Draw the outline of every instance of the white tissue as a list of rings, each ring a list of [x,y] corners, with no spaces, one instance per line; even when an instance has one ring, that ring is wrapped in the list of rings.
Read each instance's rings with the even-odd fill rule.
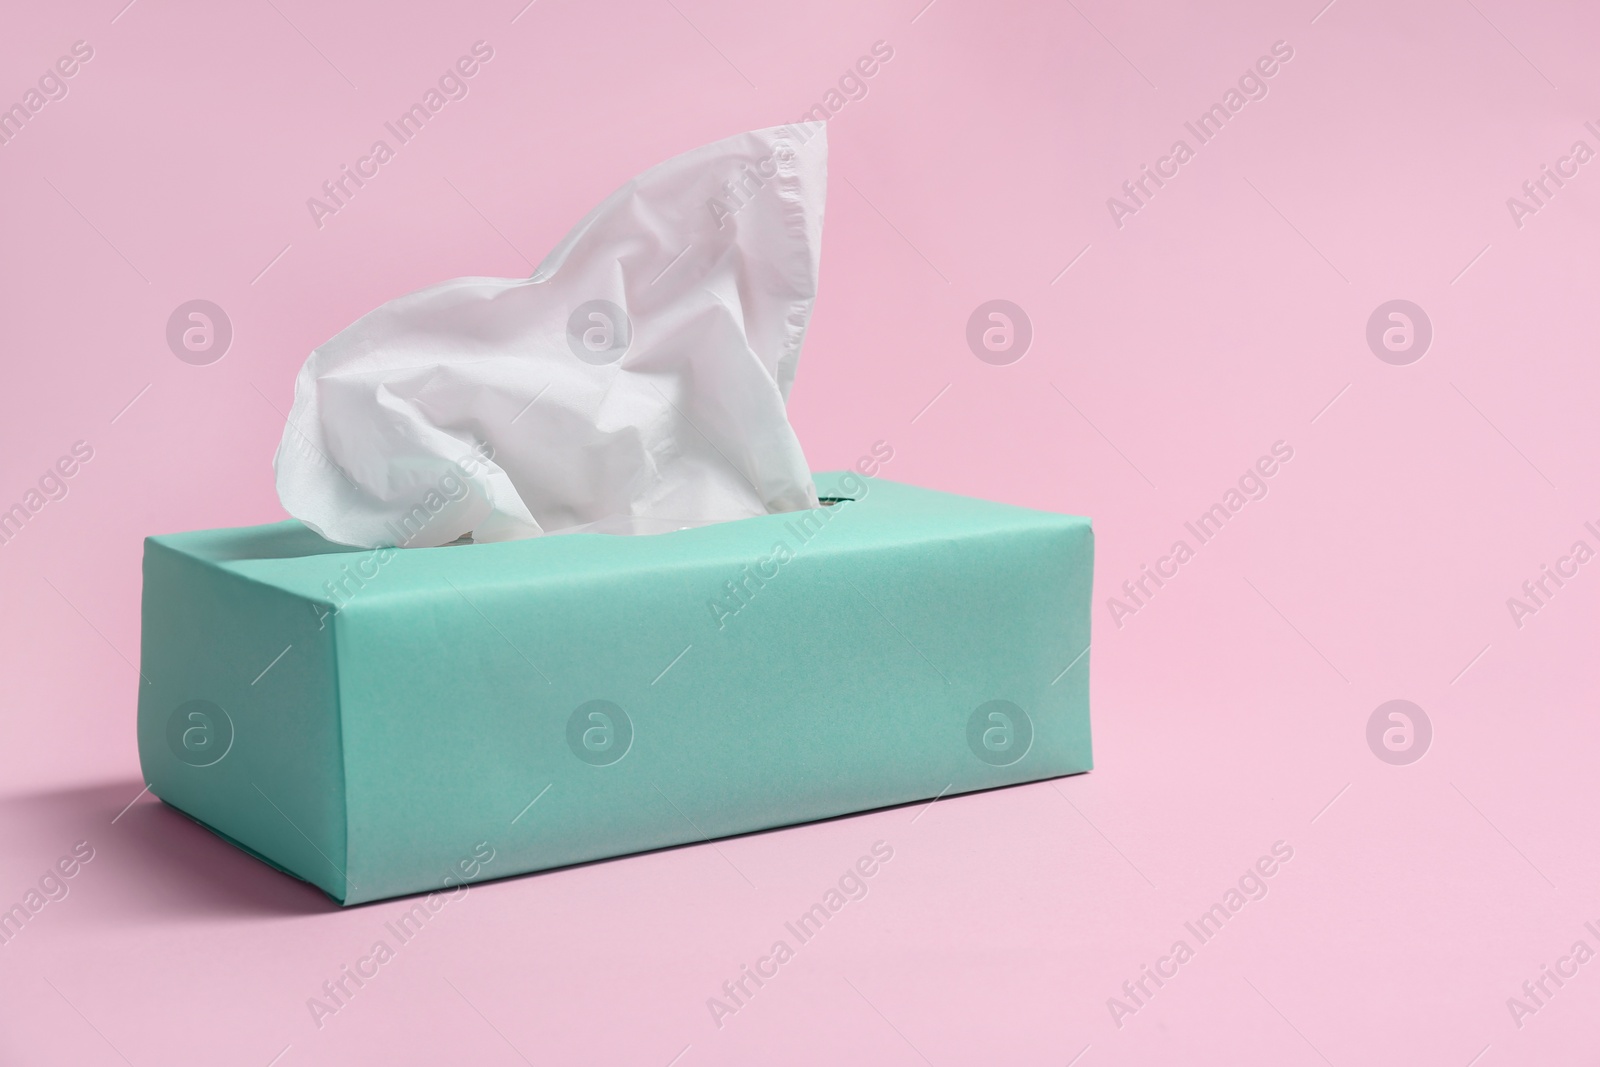
[[[288,512],[331,541],[369,547],[443,545],[470,533],[474,541],[499,541],[577,529],[641,534],[819,505],[809,469],[784,410],[816,292],[826,173],[826,127],[813,122],[746,133],[679,155],[631,179],[582,220],[527,279],[460,278],[413,293],[374,310],[311,353],[296,379],[294,405],[274,462],[280,499]]]

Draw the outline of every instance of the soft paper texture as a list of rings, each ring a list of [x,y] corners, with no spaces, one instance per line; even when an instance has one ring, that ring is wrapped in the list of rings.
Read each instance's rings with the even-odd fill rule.
[[[460,278],[384,304],[311,353],[296,379],[294,404],[275,461],[279,497],[287,511],[329,540],[350,545],[428,547],[459,540],[500,541],[564,531],[649,533],[819,505],[816,490],[784,408],[815,298],[826,180],[826,132],[820,122],[748,132],[680,155],[631,179],[584,218],[527,279]]]

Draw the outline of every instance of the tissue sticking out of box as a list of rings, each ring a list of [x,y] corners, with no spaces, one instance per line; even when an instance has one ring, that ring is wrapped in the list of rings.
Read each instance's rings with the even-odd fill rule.
[[[274,462],[280,499],[287,511],[330,541],[368,547],[446,545],[469,533],[477,543],[580,530],[640,534],[819,506],[811,475],[784,409],[816,293],[826,178],[826,132],[819,122],[748,132],[680,155],[631,179],[585,217],[526,279],[459,278],[404,296],[371,312],[311,353],[296,379],[294,404]]]

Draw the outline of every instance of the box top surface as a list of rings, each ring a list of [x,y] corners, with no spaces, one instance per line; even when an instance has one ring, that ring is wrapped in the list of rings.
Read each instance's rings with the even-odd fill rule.
[[[347,546],[329,542],[293,519],[270,524],[152,536],[145,541],[189,558],[311,600],[328,600],[325,584],[343,579],[360,557],[367,578],[374,567],[382,567],[381,595],[362,597],[368,604],[398,596],[425,594],[454,585],[467,588],[486,585],[559,583],[722,563],[738,567],[770,551],[779,539],[794,543],[799,522],[820,512],[803,511],[768,515],[657,534],[635,535],[573,533],[502,542],[391,550]],[[807,554],[870,550],[932,541],[1053,528],[1090,526],[1090,520],[961,496],[843,472],[828,472],[815,475],[820,497],[843,501],[825,509],[826,519],[806,547]]]

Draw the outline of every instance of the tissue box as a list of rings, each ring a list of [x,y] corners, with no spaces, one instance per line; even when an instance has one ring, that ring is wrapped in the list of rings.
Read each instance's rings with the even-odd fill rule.
[[[347,905],[1091,769],[1088,680],[1093,539],[1089,521],[841,474],[817,476],[825,507],[646,536],[579,534],[423,549],[356,549],[327,542],[296,522],[148,538],[145,549],[138,740],[143,773],[154,794],[223,837]]]

